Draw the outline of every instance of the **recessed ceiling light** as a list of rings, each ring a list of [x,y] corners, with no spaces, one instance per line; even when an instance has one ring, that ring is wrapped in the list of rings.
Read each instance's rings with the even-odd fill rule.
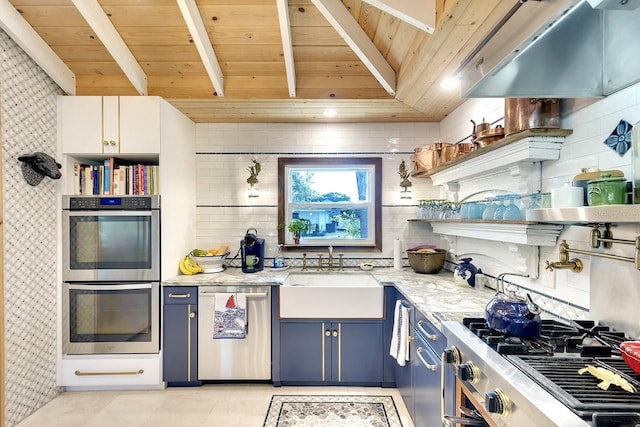
[[[333,109],[326,109],[325,111],[324,109],[323,115],[328,118],[334,117],[337,115],[337,111]]]
[[[451,77],[445,78],[445,79],[441,81],[440,86],[444,89],[449,90],[454,89],[458,86],[460,82],[458,78],[453,76]]]

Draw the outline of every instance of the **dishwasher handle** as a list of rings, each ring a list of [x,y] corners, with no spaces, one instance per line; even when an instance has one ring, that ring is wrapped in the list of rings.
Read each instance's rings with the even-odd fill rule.
[[[268,296],[268,292],[263,292],[259,293],[234,293],[239,296],[244,296],[248,298],[264,298]],[[218,292],[210,292],[203,291],[199,292],[199,297],[213,297],[217,294],[222,293],[224,293],[224,291]],[[232,293],[234,292],[230,292],[228,293]]]

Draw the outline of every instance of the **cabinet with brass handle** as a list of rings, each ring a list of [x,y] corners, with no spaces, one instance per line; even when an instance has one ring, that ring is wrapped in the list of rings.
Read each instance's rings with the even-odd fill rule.
[[[383,320],[351,320],[345,321],[330,319],[324,320],[280,320],[280,361],[279,378],[274,378],[274,382],[290,385],[350,384],[357,385],[380,385],[383,377]]]
[[[197,314],[198,310],[197,287],[181,287],[164,286],[163,291],[163,380],[167,382],[169,386],[198,385],[202,384],[198,380],[197,361],[197,335],[198,329]]]

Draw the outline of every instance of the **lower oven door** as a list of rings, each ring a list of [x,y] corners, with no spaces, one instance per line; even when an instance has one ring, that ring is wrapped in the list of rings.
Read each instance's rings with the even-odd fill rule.
[[[124,284],[112,283],[89,284],[75,283],[64,283],[62,303],[63,313],[63,340],[62,344],[63,354],[106,354],[159,353],[159,282],[151,283],[128,283]]]

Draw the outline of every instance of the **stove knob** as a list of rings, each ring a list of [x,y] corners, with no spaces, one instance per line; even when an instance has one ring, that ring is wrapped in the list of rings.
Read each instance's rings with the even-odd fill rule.
[[[461,361],[461,357],[460,352],[458,348],[454,346],[452,346],[444,350],[444,359],[446,363],[453,364],[459,364]]]
[[[466,362],[468,363],[461,364],[457,366],[457,377],[464,381],[467,381],[473,384],[475,384],[479,381],[480,377],[480,373],[478,367],[472,362]]]
[[[488,412],[498,414],[504,417],[508,416],[510,412],[510,408],[511,404],[510,400],[500,389],[496,389],[493,391],[485,393],[485,407]]]

